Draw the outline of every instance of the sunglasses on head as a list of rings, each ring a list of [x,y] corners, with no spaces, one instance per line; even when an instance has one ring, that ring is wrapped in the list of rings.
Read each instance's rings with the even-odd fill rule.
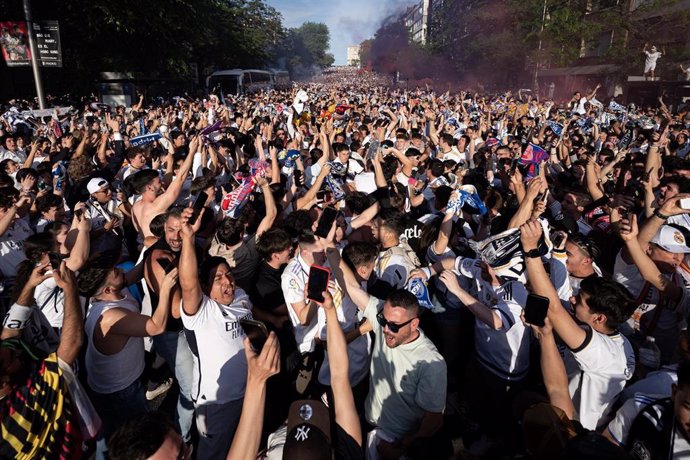
[[[382,312],[379,312],[376,317],[378,322],[382,328],[388,327],[389,330],[393,333],[397,333],[402,328],[408,324],[417,317],[414,317],[402,323],[394,323],[389,321],[385,319]]]

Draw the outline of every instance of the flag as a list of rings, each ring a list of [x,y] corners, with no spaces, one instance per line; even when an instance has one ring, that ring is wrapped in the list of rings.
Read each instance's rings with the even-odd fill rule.
[[[463,209],[469,213],[474,214],[478,212],[483,215],[487,213],[487,210],[476,189],[473,185],[462,185],[451,197],[446,209],[457,214]]]
[[[547,123],[548,127],[552,130],[555,135],[560,137],[562,133],[563,127],[563,125],[553,121],[549,120]]]
[[[627,111],[626,107],[612,100],[609,104],[608,109],[613,111],[614,112],[625,112]]]
[[[212,133],[219,130],[221,128],[222,122],[218,121],[213,124],[203,129],[203,130],[198,134],[207,136]]]
[[[408,283],[405,289],[414,294],[417,299],[420,306],[427,309],[433,309],[434,307],[429,295],[427,286],[426,286],[425,282],[418,278],[412,278]]]
[[[339,183],[333,177],[330,173],[324,178],[326,183],[333,193],[334,201],[339,201],[345,198],[345,193]]]
[[[147,132],[147,131],[145,123],[145,119],[143,117],[139,119],[140,130],[139,135],[140,133],[140,137],[148,133]]]
[[[134,137],[130,139],[130,146],[135,147],[149,143],[158,140],[163,136],[157,132],[156,133],[146,134]]]
[[[549,154],[542,148],[534,144],[530,143],[525,150],[518,162],[526,171],[524,174],[526,179],[534,177],[539,174],[539,166],[541,162],[546,160],[549,158]]]

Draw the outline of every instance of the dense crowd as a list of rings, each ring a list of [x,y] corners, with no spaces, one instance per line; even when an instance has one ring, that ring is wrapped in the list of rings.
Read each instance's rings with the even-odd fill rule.
[[[350,74],[289,91],[147,101],[117,108],[91,101],[43,112],[24,101],[11,101],[0,120],[0,260],[3,324],[0,346],[0,458],[112,458],[286,459],[573,458],[679,458],[690,450],[690,339],[686,324],[690,305],[690,164],[689,107],[639,107],[596,98],[599,87],[560,103],[518,94],[438,94],[429,89],[403,90],[378,86],[376,78]],[[152,410],[164,390],[175,403]],[[312,292],[321,273],[323,292]]]

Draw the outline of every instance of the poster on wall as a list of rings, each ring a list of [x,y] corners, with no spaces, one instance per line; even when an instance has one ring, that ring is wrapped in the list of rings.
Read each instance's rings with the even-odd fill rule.
[[[10,21],[0,22],[0,47],[4,59],[8,67],[30,66],[31,56],[29,42],[29,38],[25,22]]]

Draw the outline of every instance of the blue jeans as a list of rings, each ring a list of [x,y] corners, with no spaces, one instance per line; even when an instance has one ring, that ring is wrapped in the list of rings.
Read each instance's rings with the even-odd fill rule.
[[[126,388],[117,392],[109,394],[104,394],[98,393],[92,390],[89,393],[94,407],[102,420],[103,425],[97,441],[96,460],[104,460],[107,449],[106,442],[111,435],[115,431],[127,421],[141,413],[148,412],[148,407],[145,395],[145,391],[139,379]]]
[[[193,382],[193,356],[183,331],[177,332],[165,332],[157,336],[153,336],[153,341],[155,350],[166,362],[173,371],[178,384],[180,391],[176,410],[177,414],[176,422],[182,436],[185,441],[189,441],[191,428],[194,416],[194,406],[191,398],[191,394]]]

